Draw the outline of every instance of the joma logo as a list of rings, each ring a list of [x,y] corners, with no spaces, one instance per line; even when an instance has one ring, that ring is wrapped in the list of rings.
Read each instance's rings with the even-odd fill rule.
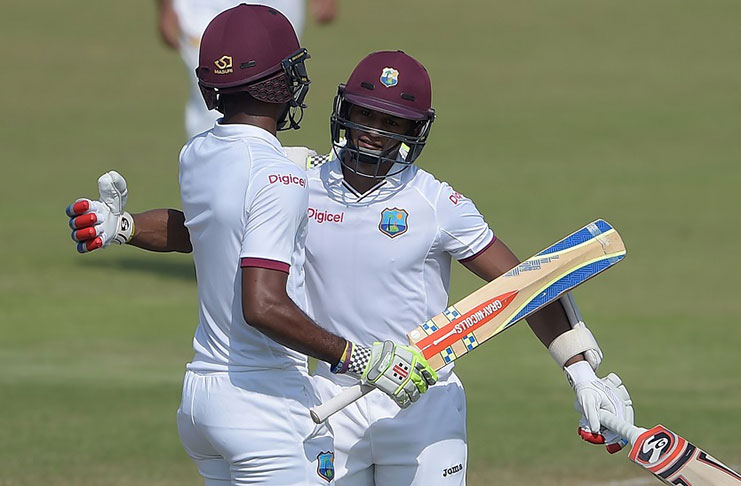
[[[459,472],[463,470],[463,464],[459,464],[445,469],[443,469],[442,477],[446,477],[450,475],[452,475]]]

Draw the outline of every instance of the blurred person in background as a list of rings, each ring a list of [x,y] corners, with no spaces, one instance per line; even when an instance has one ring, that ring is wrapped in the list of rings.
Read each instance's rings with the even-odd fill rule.
[[[448,306],[450,273],[453,258],[484,280],[491,281],[520,262],[500,238],[496,236],[472,201],[415,164],[426,144],[435,118],[430,77],[422,64],[402,51],[381,51],[370,54],[355,67],[347,82],[339,86],[331,117],[332,154],[325,156],[308,155],[293,162],[308,169],[309,196],[305,270],[309,314],[330,331],[360,342],[390,339],[401,342],[412,327],[442,312]],[[328,419],[335,435],[336,486],[441,485],[465,485],[467,469],[466,403],[464,389],[451,364],[438,371],[438,383],[430,387],[412,411],[401,409],[383,394],[368,394]],[[632,423],[632,405],[626,389],[614,374],[600,380],[595,373],[602,360],[602,351],[582,320],[570,294],[528,318],[529,325],[565,373],[577,399],[582,437],[591,442],[609,444],[613,451],[625,444],[620,437],[601,428],[598,411],[603,407]],[[134,214],[138,239],[129,242],[141,247],[163,251],[180,251],[193,238],[186,228],[164,210],[158,224]],[[324,402],[357,382],[320,361],[313,378]],[[75,238],[82,252],[108,245],[113,233],[93,224],[87,239]],[[108,220],[118,217],[105,212],[100,219]]]
[[[158,0],[158,26],[161,39],[166,46],[178,50],[185,66],[185,70],[188,81],[189,93],[185,109],[185,129],[188,138],[211,128],[219,113],[207,109],[203,102],[195,74],[195,69],[198,65],[198,53],[202,34],[208,24],[218,13],[241,3],[261,4],[275,8],[285,15],[291,22],[299,38],[301,37],[305,23],[307,0],[272,0],[249,2],[243,2],[235,0]],[[337,0],[308,0],[309,11],[314,20],[321,24],[332,22],[337,15]]]

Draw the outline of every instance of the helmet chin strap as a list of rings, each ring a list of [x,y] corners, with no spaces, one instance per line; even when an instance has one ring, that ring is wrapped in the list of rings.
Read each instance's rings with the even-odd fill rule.
[[[297,107],[293,107],[288,104],[277,121],[277,131],[296,130],[300,128],[300,123],[303,118],[303,107],[299,106]]]

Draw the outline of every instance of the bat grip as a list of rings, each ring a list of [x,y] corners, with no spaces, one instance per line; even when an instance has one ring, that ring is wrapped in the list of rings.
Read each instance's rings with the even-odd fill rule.
[[[332,415],[354,402],[374,389],[374,387],[366,385],[362,385],[358,383],[346,389],[342,392],[323,403],[311,409],[310,410],[311,417],[316,424],[320,424]]]
[[[601,424],[605,427],[629,440],[631,444],[634,444],[638,438],[646,429],[635,426],[619,418],[615,415],[605,410],[600,410],[600,418]]]

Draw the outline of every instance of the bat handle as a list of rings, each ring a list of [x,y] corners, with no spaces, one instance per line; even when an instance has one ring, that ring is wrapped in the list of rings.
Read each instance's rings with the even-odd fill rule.
[[[631,444],[634,444],[638,438],[646,429],[635,426],[619,418],[615,415],[605,410],[600,410],[600,418],[601,424],[605,427],[629,440]]]
[[[374,387],[366,385],[362,385],[358,383],[346,389],[342,392],[323,403],[311,409],[310,413],[313,420],[316,424],[320,424],[332,415],[354,402],[374,389]]]

